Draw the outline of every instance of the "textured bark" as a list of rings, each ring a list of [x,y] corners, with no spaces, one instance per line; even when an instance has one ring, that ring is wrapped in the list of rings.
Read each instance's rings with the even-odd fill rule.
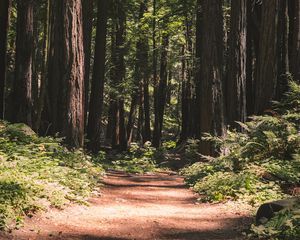
[[[85,74],[84,79],[85,91],[84,103],[85,101],[85,127],[86,125],[86,121],[88,120],[87,116],[89,111],[89,102],[90,96],[89,98],[90,88],[90,75],[91,51],[91,47],[93,20],[94,0],[81,0],[82,2],[83,25],[83,34],[84,54],[84,58]]]
[[[154,131],[153,134],[153,146],[156,147],[160,147],[161,143],[162,132],[163,126],[163,121],[165,108],[166,100],[167,80],[168,76],[167,69],[168,54],[169,40],[169,35],[165,34],[162,38],[161,56],[160,63],[160,74],[157,92],[156,98],[155,113]]]
[[[31,91],[32,77],[32,70],[33,48],[33,0],[18,0],[17,3],[18,18],[17,19],[17,29],[16,52],[16,60],[15,77],[13,95],[14,116],[13,119],[14,122],[21,122],[26,124],[32,127],[32,95]]]
[[[184,1],[185,17],[185,44],[182,49],[182,57],[183,55],[182,64],[182,70],[181,74],[182,82],[181,104],[182,114],[181,128],[180,141],[181,142],[187,139],[187,138],[191,138],[195,136],[194,127],[194,119],[192,110],[193,106],[192,81],[192,69],[191,58],[193,50],[192,43],[192,19],[189,13],[187,2],[188,1]]]
[[[237,127],[235,121],[245,122],[246,118],[246,55],[247,51],[246,50],[247,42],[246,38],[247,32],[247,0],[231,0],[231,17],[229,43],[229,50],[228,73],[226,87],[226,111],[227,123],[233,127]]]
[[[253,51],[254,51],[254,38],[255,30],[252,19],[253,0],[247,0],[247,21],[246,52],[246,111],[248,116],[253,115],[254,113],[254,73],[254,65],[255,55]]]
[[[291,51],[291,70],[293,77],[296,81],[300,82],[300,2],[299,0],[295,0],[294,2],[293,11],[294,9],[294,14],[293,19],[291,19],[293,25],[293,29]]]
[[[54,132],[60,132],[62,136],[66,136],[66,143],[71,147],[82,147],[84,138],[84,107],[83,103],[84,93],[84,55],[83,42],[82,19],[82,11],[81,0],[67,0],[63,1],[56,1],[52,2],[53,6],[52,10],[53,18],[53,24],[49,65],[49,81],[50,99],[52,122],[54,128]]]
[[[101,128],[101,120],[103,109],[103,97],[105,77],[105,68],[106,46],[107,22],[107,14],[108,0],[98,0],[97,28],[96,33],[96,42],[95,51],[93,72],[91,94],[90,105],[89,109],[90,109],[88,121],[87,132],[87,137],[89,140],[88,148],[93,152],[97,152],[100,150]]]
[[[127,142],[125,122],[124,105],[124,100],[121,96],[123,95],[124,90],[122,84],[125,80],[125,75],[126,71],[125,64],[125,48],[124,48],[126,32],[126,12],[125,7],[126,1],[116,0],[113,5],[115,18],[116,18],[114,22],[115,35],[112,39],[112,59],[113,65],[112,76],[112,80],[113,86],[117,86],[111,96],[113,106],[111,107],[112,111],[112,134],[112,147],[118,149],[122,151],[127,149]]]
[[[261,31],[259,45],[259,53],[257,61],[256,78],[255,105],[255,114],[261,114],[271,106],[271,102],[275,95],[278,74],[277,71],[277,33],[278,11],[278,0],[269,0],[267,1],[263,1],[262,6],[262,14]]]
[[[288,2],[286,1],[279,1],[278,25],[278,39],[277,43],[278,67],[278,79],[276,89],[276,100],[281,100],[284,95],[284,93],[288,90],[289,60],[288,47],[289,49],[288,42],[288,26],[289,28],[288,21]]]
[[[4,102],[6,74],[6,59],[7,41],[7,37],[9,22],[9,18],[11,2],[10,0],[3,0],[1,1],[0,2],[0,119],[4,119]]]
[[[38,132],[41,126],[42,113],[44,109],[46,95],[47,77],[48,54],[49,46],[49,39],[50,9],[50,0],[47,0],[47,7],[45,17],[44,27],[43,46],[43,57],[41,79],[41,83],[38,101],[37,106],[37,114],[35,126],[35,130]]]
[[[218,0],[203,0],[201,5],[202,9],[202,17],[201,24],[196,28],[202,28],[201,33],[201,40],[199,41],[200,47],[200,69],[198,83],[199,90],[197,91],[200,105],[200,117],[200,134],[209,133],[220,136],[224,134],[224,115],[222,77],[223,49],[223,27],[222,6],[222,2]],[[208,155],[213,153],[213,149],[211,144],[201,140],[200,147],[200,153]]]

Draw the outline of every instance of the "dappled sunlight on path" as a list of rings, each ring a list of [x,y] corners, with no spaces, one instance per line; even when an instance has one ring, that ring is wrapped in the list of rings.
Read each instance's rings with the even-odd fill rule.
[[[197,204],[195,194],[186,188],[181,177],[165,174],[132,175],[119,172],[111,172],[102,180],[105,185],[101,193],[101,197],[90,198],[90,206],[72,206],[62,211],[53,209],[48,212],[27,220],[23,229],[14,232],[15,239],[111,239],[147,239],[151,240],[158,239],[193,239],[197,240],[216,239],[242,239],[241,229],[247,228],[249,220],[244,213],[233,205],[223,204]],[[12,235],[2,239],[13,239]]]

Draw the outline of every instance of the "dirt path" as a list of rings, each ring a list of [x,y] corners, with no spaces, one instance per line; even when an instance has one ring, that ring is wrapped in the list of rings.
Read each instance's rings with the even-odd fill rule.
[[[71,239],[77,240],[114,239],[118,240],[137,239],[147,239],[151,240],[160,239],[193,239],[198,240],[243,239],[240,232],[241,228],[246,228],[249,221],[239,209],[233,209],[234,205],[228,205],[195,204],[196,196],[184,186],[182,178],[166,174],[144,175],[130,175],[118,172],[109,172],[104,180],[106,186],[102,191],[101,196],[90,200],[91,206],[73,206],[61,211],[53,209],[48,212],[27,220],[23,229],[13,232],[13,236],[0,237],[0,239],[15,239],[19,240],[26,239]]]

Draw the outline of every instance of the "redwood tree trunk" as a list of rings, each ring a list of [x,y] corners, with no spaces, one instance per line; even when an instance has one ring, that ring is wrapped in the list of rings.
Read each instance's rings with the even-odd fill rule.
[[[6,60],[7,40],[7,35],[9,23],[9,18],[11,1],[9,0],[1,0],[0,3],[0,119],[4,119],[4,103],[6,72]]]
[[[286,1],[279,1],[278,25],[278,33],[277,31],[278,37],[277,43],[278,67],[278,80],[276,90],[276,100],[280,101],[286,91],[287,91],[288,87],[289,60],[288,49],[289,48],[288,43],[288,2]]]
[[[127,149],[127,142],[125,122],[124,105],[124,100],[122,96],[124,91],[122,84],[125,80],[125,75],[126,71],[125,64],[125,48],[124,50],[125,38],[126,18],[125,1],[117,0],[114,3],[114,11],[116,19],[114,23],[115,33],[115,37],[113,37],[112,46],[116,46],[112,50],[113,71],[112,76],[112,80],[114,87],[117,86],[113,93],[111,94],[112,102],[113,106],[111,106],[112,114],[112,140],[112,147],[117,148],[122,151]]]
[[[84,99],[85,111],[85,123],[88,119],[87,116],[89,109],[89,103],[90,81],[90,73],[91,51],[91,46],[92,34],[93,20],[94,4],[94,0],[81,0],[82,2],[83,25],[83,33],[84,55],[84,59],[85,73],[84,78],[85,92],[84,90],[85,95]],[[86,127],[86,122],[85,125]]]
[[[224,134],[224,115],[222,78],[223,48],[223,26],[222,5],[222,1],[216,0],[203,0],[201,5],[202,9],[202,19],[197,27],[198,28],[202,28],[201,33],[201,40],[199,41],[200,47],[200,69],[198,83],[197,97],[200,104],[197,108],[200,108],[199,115],[200,119],[200,134],[209,133],[219,136]],[[213,153],[213,149],[211,144],[202,140],[200,143],[200,153],[209,155]]]
[[[292,37],[291,42],[292,40],[291,49],[291,71],[293,76],[295,80],[299,82],[300,80],[300,1],[298,0],[294,0],[292,8],[293,8],[294,14],[293,18],[291,20],[292,27],[293,32],[291,36]]]
[[[247,51],[246,50],[247,44],[246,46],[247,24],[247,0],[232,0],[231,3],[231,17],[229,43],[229,60],[228,73],[226,87],[226,111],[227,123],[235,128],[235,121],[245,122],[246,118],[246,65],[247,61],[246,56]]]
[[[278,0],[270,0],[262,2],[262,19],[260,33],[259,48],[259,52],[257,61],[256,76],[255,106],[255,114],[261,114],[271,106],[271,102],[275,95],[277,80],[278,73],[277,72],[277,33],[278,11]]]
[[[32,126],[32,95],[31,91],[32,79],[32,70],[33,48],[33,0],[18,0],[17,3],[18,18],[17,19],[17,29],[16,52],[16,60],[15,77],[13,95],[14,108],[14,113],[13,122],[21,122],[26,124]]]
[[[96,41],[93,72],[91,93],[90,106],[90,110],[88,120],[87,133],[87,137],[89,140],[88,146],[91,151],[96,152],[100,151],[101,124],[101,119],[103,108],[103,97],[105,77],[105,69],[106,47],[107,21],[107,14],[108,0],[98,0],[97,28],[96,33]]]
[[[54,132],[60,132],[62,136],[66,136],[66,143],[71,147],[82,147],[84,138],[84,60],[82,14],[81,0],[67,0],[63,1],[54,1],[52,10],[53,18],[53,24],[51,53],[49,63],[50,104],[52,107],[51,111],[52,119],[52,123],[54,126]]]
[[[160,64],[160,76],[158,85],[157,94],[155,97],[157,98],[155,102],[156,103],[155,108],[155,120],[154,124],[153,141],[153,146],[156,147],[160,147],[161,143],[162,132],[163,126],[163,121],[165,108],[166,100],[167,80],[168,76],[167,71],[168,51],[169,41],[169,36],[170,35],[166,34],[162,37],[162,46]]]

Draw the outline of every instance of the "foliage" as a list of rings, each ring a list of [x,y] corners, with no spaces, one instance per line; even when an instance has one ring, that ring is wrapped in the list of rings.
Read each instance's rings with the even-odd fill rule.
[[[106,157],[104,167],[107,169],[111,169],[124,171],[132,173],[141,173],[152,172],[157,170],[157,166],[155,157],[157,152],[156,148],[151,147],[151,142],[146,142],[143,147],[136,143],[131,143],[130,147],[128,152],[125,152],[121,154],[115,154],[114,152]]]
[[[300,211],[298,207],[294,209],[285,209],[279,212],[269,221],[266,224],[257,226],[253,224],[251,228],[251,233],[249,236],[254,239],[270,239],[279,240],[283,239],[288,240],[300,239]]]
[[[300,86],[292,82],[290,85],[290,91],[281,103],[275,103],[274,110],[268,115],[252,117],[249,122],[243,123],[239,123],[243,131],[239,132],[235,130],[228,130],[226,137],[214,137],[210,135],[205,135],[203,139],[207,141],[211,141],[217,146],[220,151],[219,156],[214,158],[208,157],[209,163],[196,163],[182,170],[182,173],[185,177],[187,181],[195,190],[201,194],[203,201],[222,201],[230,199],[246,201],[251,204],[281,198],[286,195],[283,187],[288,186],[295,186],[299,184],[300,170],[300,161],[299,157],[300,149],[300,127],[299,123],[300,115]]]
[[[83,203],[89,195],[98,184],[99,178],[103,172],[102,166],[91,163],[90,158],[80,150],[74,151],[69,151],[61,144],[61,140],[48,137],[44,138],[38,137],[30,128],[23,124],[9,124],[1,121],[0,126],[0,229],[4,229],[10,226],[13,221],[18,224],[22,222],[22,219],[25,214],[30,215],[34,212],[50,205],[60,208],[71,201]]]

